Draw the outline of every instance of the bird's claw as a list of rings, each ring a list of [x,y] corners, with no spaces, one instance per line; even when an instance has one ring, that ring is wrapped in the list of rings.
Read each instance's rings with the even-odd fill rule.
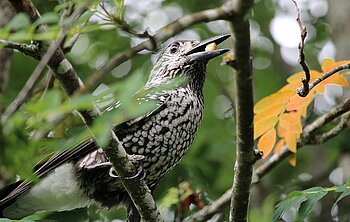
[[[133,154],[132,155],[128,155],[129,160],[138,167],[138,172],[136,174],[129,177],[124,177],[124,179],[129,180],[134,179],[138,177],[142,174],[142,175],[141,179],[144,179],[146,174],[143,169],[142,164],[141,166],[140,161],[144,160],[146,156]],[[109,171],[109,176],[113,177],[114,178],[120,178],[119,174],[118,176],[117,174],[113,167],[111,167]]]

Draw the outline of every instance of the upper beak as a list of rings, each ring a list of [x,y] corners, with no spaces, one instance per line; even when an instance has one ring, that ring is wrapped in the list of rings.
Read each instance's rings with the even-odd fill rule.
[[[190,57],[190,62],[194,61],[205,60],[207,61],[229,51],[229,49],[219,49],[215,50],[205,51],[206,46],[212,43],[214,43],[217,45],[224,41],[225,40],[230,37],[230,34],[225,34],[218,36],[207,39],[202,41],[185,54]]]

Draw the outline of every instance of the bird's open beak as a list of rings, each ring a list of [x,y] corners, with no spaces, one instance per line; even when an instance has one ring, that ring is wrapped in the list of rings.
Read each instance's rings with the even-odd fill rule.
[[[190,61],[198,61],[203,60],[207,61],[229,51],[229,49],[222,49],[206,50],[206,47],[210,44],[216,43],[215,44],[215,46],[219,44],[225,40],[230,37],[230,34],[225,34],[218,36],[207,39],[202,41],[188,52],[185,54],[190,57]]]

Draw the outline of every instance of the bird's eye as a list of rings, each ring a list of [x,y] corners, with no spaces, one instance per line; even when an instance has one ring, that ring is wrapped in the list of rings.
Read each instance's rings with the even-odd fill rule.
[[[175,42],[177,43],[173,43],[170,47],[170,52],[173,54],[178,52],[179,48],[179,43]]]

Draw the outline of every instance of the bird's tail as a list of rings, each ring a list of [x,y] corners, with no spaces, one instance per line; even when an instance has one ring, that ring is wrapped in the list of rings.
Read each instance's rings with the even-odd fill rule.
[[[0,218],[4,217],[3,212],[5,209],[14,203],[18,195],[14,195],[23,182],[24,181],[17,181],[17,182],[10,184],[0,190]]]

